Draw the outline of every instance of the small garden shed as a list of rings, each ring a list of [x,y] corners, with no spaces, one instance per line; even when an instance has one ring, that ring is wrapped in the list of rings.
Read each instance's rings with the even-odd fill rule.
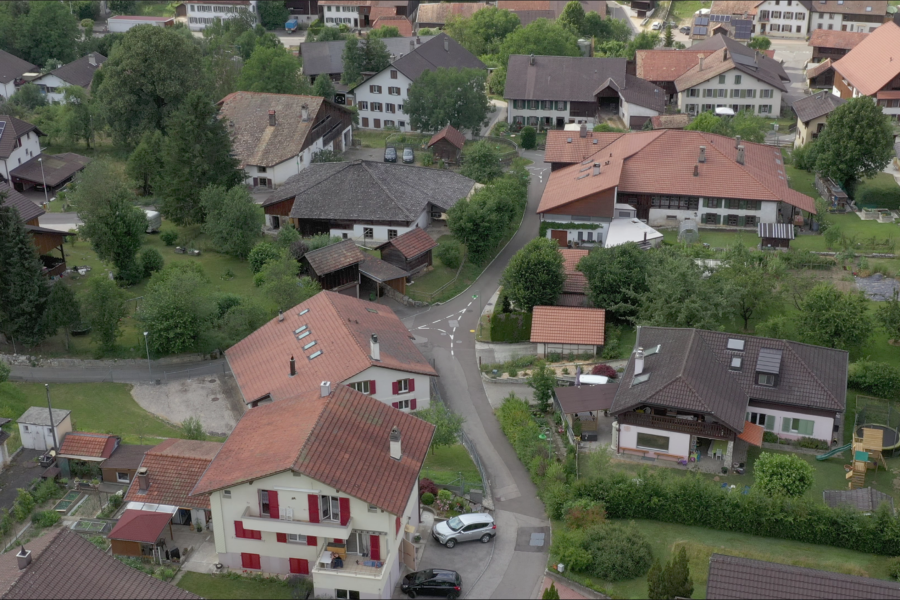
[[[306,265],[308,274],[319,282],[323,290],[329,290],[354,297],[359,298],[360,272],[360,264],[364,258],[363,254],[352,240],[346,240],[307,253],[302,260]]]
[[[432,149],[435,161],[439,159],[444,160],[445,163],[454,165],[459,163],[461,152],[466,141],[464,135],[449,124],[432,137],[427,146]]]
[[[787,223],[758,223],[758,234],[761,240],[760,245],[761,249],[789,248],[790,244],[790,240],[794,240],[794,225]]]
[[[605,309],[555,306],[536,306],[533,310],[533,317],[530,342],[537,344],[537,354],[543,357],[553,354],[567,355],[572,354],[596,354],[601,351],[605,341]]]
[[[417,227],[377,247],[381,252],[382,260],[410,274],[416,273],[432,265],[432,251],[438,244],[422,229]]]

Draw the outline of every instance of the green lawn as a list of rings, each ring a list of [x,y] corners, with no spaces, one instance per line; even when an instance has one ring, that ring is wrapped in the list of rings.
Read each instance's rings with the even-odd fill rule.
[[[149,16],[175,16],[174,3],[163,0],[161,1],[138,1],[134,15]]]
[[[712,3],[709,1],[687,0],[678,0],[673,8],[669,19],[679,24],[687,24],[696,11],[702,8],[710,8]],[[661,2],[659,7],[650,21],[660,20],[665,12],[668,3]]]
[[[292,598],[290,587],[281,583],[269,581],[259,581],[248,578],[234,578],[221,575],[203,574],[191,572],[186,572],[176,586],[202,597],[212,600],[270,599],[268,600],[288,599]]]
[[[664,564],[680,547],[685,546],[689,557],[690,572],[694,583],[693,598],[705,598],[710,554],[719,553],[840,573],[884,579],[889,579],[888,568],[890,558],[825,546],[706,529],[651,521],[639,520],[634,522],[637,528],[642,531],[650,543],[654,557]],[[646,577],[621,582],[609,583],[577,575],[574,579],[583,581],[615,598],[648,598]],[[562,523],[554,523],[554,528],[563,527]]]
[[[466,483],[466,492],[473,487],[478,488],[482,486],[480,473],[463,444],[457,444],[449,447],[443,446],[429,450],[420,477],[428,478],[438,484],[452,484],[459,485],[459,478],[462,477]]]
[[[397,132],[385,131],[363,130],[361,129],[353,132],[354,139],[359,140],[363,148],[385,148],[385,141],[388,136]]]

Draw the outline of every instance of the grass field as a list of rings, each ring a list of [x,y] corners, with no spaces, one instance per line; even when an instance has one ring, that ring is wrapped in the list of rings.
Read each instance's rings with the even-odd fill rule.
[[[259,581],[248,578],[236,578],[217,575],[186,572],[176,586],[202,597],[212,600],[246,599],[251,600],[276,600],[292,598],[291,589],[285,584],[269,581]]]
[[[669,18],[679,24],[687,24],[696,11],[702,8],[711,8],[712,1],[684,0],[677,0]],[[668,2],[660,2],[659,7],[651,20],[660,20],[668,7]]]
[[[473,487],[481,488],[481,475],[465,447],[461,443],[450,447],[445,446],[429,450],[420,477],[428,478],[438,484],[450,484],[454,482],[457,486],[460,476],[466,481],[466,492]]]

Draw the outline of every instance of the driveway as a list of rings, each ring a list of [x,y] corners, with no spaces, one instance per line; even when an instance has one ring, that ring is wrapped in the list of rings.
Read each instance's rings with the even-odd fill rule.
[[[787,93],[783,95],[784,102],[789,106],[794,102],[806,96],[809,92],[805,76],[805,68],[812,55],[812,48],[803,40],[773,39],[770,49],[775,50],[775,59],[782,62],[784,68],[790,79]]]
[[[11,509],[18,494],[18,488],[27,489],[32,481],[40,476],[44,469],[34,459],[41,455],[42,451],[24,449],[14,458],[9,466],[0,473],[0,508]]]

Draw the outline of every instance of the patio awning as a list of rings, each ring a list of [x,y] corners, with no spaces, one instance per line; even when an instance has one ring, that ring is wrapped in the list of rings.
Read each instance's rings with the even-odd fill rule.
[[[153,545],[162,535],[173,515],[165,512],[155,512],[129,509],[124,512],[114,528],[108,535],[109,539],[139,542]]]
[[[754,446],[761,447],[763,441],[764,427],[754,424],[748,421],[745,421],[744,428],[742,432],[737,437]]]

